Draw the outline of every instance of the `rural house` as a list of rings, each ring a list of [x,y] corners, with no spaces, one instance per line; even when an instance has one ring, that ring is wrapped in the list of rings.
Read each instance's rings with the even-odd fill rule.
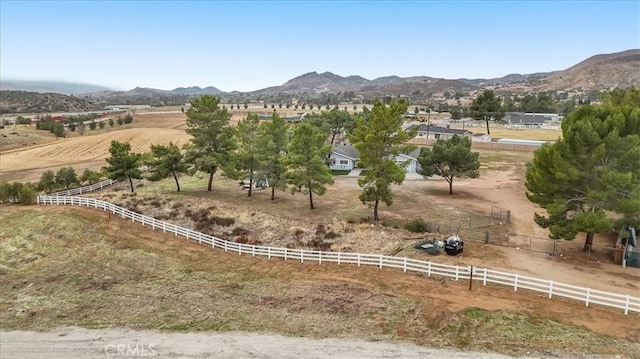
[[[400,154],[395,157],[395,162],[399,165],[405,164],[405,172],[410,173],[415,173],[420,168],[417,160],[420,153],[420,148],[417,149],[407,154]]]
[[[330,155],[330,170],[352,170],[358,167],[359,155],[357,149],[351,145],[345,144],[335,145],[332,147],[332,151]],[[419,167],[417,160],[418,156],[421,153],[419,148],[408,154],[400,154],[395,157],[394,161],[399,165],[405,164],[405,172],[416,172]]]
[[[424,124],[417,125],[411,126],[407,129],[412,129],[417,128],[417,138],[432,139],[447,139],[451,138],[455,134],[466,137],[472,139],[473,134],[471,131],[458,129],[451,129],[447,127],[433,126]]]
[[[345,144],[333,145],[330,157],[330,170],[352,170],[357,167],[357,162],[359,159],[359,154],[356,148],[351,145]]]
[[[507,112],[504,116],[503,121],[507,127],[514,128],[542,128],[546,124],[553,123],[557,124],[560,120],[559,115],[555,114],[538,114],[534,113],[512,112]]]

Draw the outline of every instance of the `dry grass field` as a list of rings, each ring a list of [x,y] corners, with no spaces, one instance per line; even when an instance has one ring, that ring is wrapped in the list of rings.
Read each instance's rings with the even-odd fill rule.
[[[498,351],[517,355],[547,347],[562,352],[619,354],[632,358],[639,348],[639,324],[634,315],[626,317],[616,310],[586,307],[582,304],[494,287],[478,288],[466,293],[462,284],[405,275],[397,271],[330,266],[302,265],[235,256],[213,251],[88,209],[49,207],[4,206],[0,207],[0,271],[0,318],[7,328],[48,329],[61,325],[79,325],[87,327],[127,326],[173,330],[234,330],[275,331],[289,335],[383,338],[400,338],[427,345]],[[640,296],[640,270],[615,266],[605,260],[583,259],[580,238],[564,247],[564,257],[542,255],[469,241],[462,255],[430,257],[409,246],[427,235],[413,235],[400,227],[408,220],[444,221],[454,218],[480,218],[494,206],[511,209],[511,223],[489,227],[492,235],[522,234],[544,238],[547,233],[533,222],[533,214],[540,210],[524,197],[523,175],[531,153],[481,150],[481,178],[454,181],[454,195],[449,196],[446,181],[413,176],[394,188],[394,205],[381,208],[382,223],[367,223],[371,210],[358,201],[357,176],[337,176],[325,195],[313,197],[317,209],[309,210],[307,195],[278,192],[276,201],[269,201],[269,191],[256,191],[251,198],[232,180],[216,175],[213,192],[207,192],[205,176],[181,177],[182,192],[176,194],[173,180],[137,182],[136,195],[127,194],[123,184],[91,195],[194,229],[215,217],[235,219],[232,226],[206,225],[203,230],[230,240],[243,235],[247,240],[292,247],[305,247],[314,240],[319,223],[338,236],[327,241],[331,250],[390,253],[405,247],[400,255],[449,263],[488,267],[588,287]],[[150,143],[187,143],[183,113],[173,112],[136,114],[132,124],[103,133],[75,137],[35,146],[0,152],[0,180],[38,180],[43,170],[66,166],[98,168],[103,165],[111,139],[130,142],[135,152],[148,151]],[[596,237],[596,244],[609,245],[610,238]],[[130,316],[117,314],[134,309]]]
[[[558,357],[579,353],[617,355],[621,358],[635,358],[640,349],[639,324],[634,316],[625,317],[620,311],[584,307],[579,302],[541,298],[526,292],[514,292],[508,288],[478,286],[468,292],[467,284],[415,275],[406,275],[400,271],[347,265],[319,265],[235,255],[213,250],[91,209],[60,207],[22,207],[5,205],[0,212],[0,258],[2,263],[0,279],[0,318],[4,329],[51,330],[60,326],[75,325],[90,328],[122,327],[179,331],[198,331],[202,330],[276,332],[291,336],[356,338],[371,340],[406,340],[433,347],[454,347],[466,350],[496,351],[513,355],[554,355]]]

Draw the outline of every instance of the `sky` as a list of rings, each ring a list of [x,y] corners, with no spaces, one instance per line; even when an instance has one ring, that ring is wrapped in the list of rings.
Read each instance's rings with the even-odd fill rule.
[[[514,73],[532,73],[565,69],[593,55],[640,48],[640,0],[620,1],[285,1],[51,1],[37,2],[0,0],[0,79],[47,80],[88,83],[125,91],[137,86],[164,89],[191,86],[214,86],[224,91],[251,91],[281,84],[304,73],[329,71],[342,76],[359,75],[369,79],[390,75],[453,78],[492,78]]]

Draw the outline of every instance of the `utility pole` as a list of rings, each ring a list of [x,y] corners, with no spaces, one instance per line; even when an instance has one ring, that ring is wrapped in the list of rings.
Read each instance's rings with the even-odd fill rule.
[[[429,107],[428,112],[428,119],[427,136],[427,140],[429,140],[430,123],[430,120],[431,110]]]

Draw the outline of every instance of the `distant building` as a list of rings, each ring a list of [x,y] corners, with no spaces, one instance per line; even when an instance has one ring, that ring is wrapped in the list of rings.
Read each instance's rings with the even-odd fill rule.
[[[466,138],[472,139],[473,134],[471,131],[458,129],[452,129],[448,127],[433,126],[425,124],[421,124],[419,125],[414,125],[407,128],[410,130],[417,128],[417,138],[432,139],[448,139],[452,137],[456,134],[459,136],[468,137]]]
[[[512,112],[507,112],[504,116],[503,121],[507,127],[514,128],[541,128],[545,125],[550,124],[559,124],[563,117],[557,114],[534,113]]]

